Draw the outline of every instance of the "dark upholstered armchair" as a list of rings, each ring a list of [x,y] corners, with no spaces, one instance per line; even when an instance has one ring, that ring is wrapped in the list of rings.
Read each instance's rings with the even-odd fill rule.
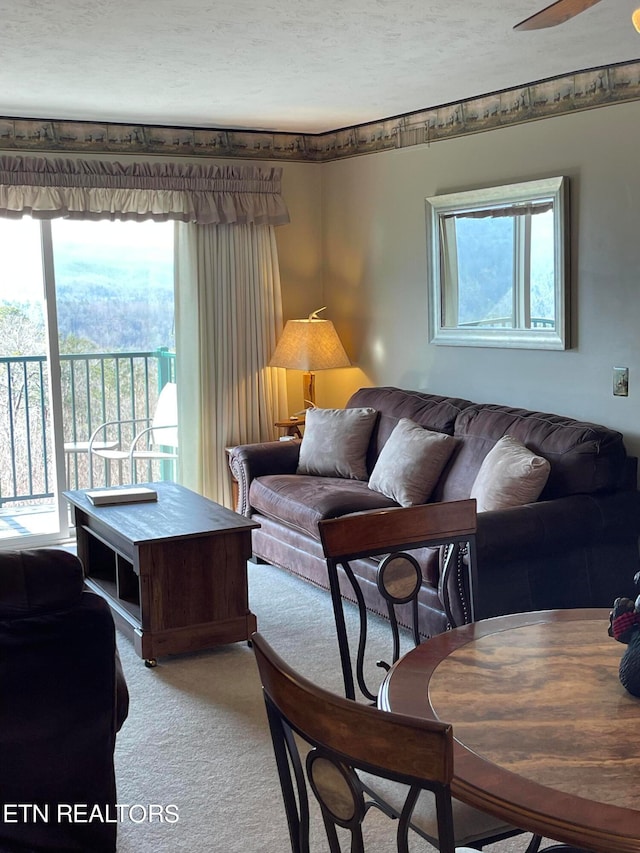
[[[116,734],[128,714],[128,692],[116,650],[114,622],[104,599],[85,590],[82,565],[75,556],[57,548],[17,552],[0,552],[0,806],[4,807],[4,820],[0,822],[0,851],[39,851],[107,853],[116,849],[114,749]],[[73,820],[73,809],[78,805],[85,822]],[[87,820],[93,809],[95,818]]]

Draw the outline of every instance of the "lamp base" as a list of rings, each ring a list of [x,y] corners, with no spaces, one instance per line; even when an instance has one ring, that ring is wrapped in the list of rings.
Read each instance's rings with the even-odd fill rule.
[[[315,374],[309,371],[303,372],[303,399],[305,408],[311,408],[315,406]]]

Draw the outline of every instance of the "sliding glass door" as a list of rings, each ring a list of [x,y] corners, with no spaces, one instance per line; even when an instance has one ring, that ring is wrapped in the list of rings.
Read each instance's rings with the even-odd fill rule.
[[[174,476],[168,463],[148,463],[145,470],[132,472],[126,463],[89,455],[89,439],[105,421],[119,421],[115,431],[96,437],[97,447],[127,448],[136,429],[151,417],[162,387],[175,378],[175,353],[173,331],[173,223],[151,223],[53,220],[40,222],[25,218],[18,220],[0,219],[0,548],[58,542],[68,537],[68,514],[63,489]]]
[[[51,288],[47,294],[46,268],[52,265],[50,230],[30,219],[0,221],[0,544],[8,547],[28,540],[33,544],[61,540],[69,533],[60,493],[63,474],[61,449],[56,440],[61,414],[60,407],[53,404],[59,397],[58,388],[59,376],[52,366],[57,364],[57,338],[49,332],[55,328],[55,295]]]

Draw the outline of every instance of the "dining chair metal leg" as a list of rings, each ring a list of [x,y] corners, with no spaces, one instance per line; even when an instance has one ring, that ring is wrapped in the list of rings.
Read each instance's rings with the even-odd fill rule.
[[[396,662],[400,655],[400,636],[396,610],[397,606],[408,604],[412,607],[412,635],[415,646],[420,643],[417,600],[422,578],[418,562],[410,554],[394,552],[386,556],[379,565],[376,577],[377,586],[387,605],[392,637],[392,663]],[[353,590],[359,613],[359,629],[356,659],[356,680],[363,695],[374,704],[378,697],[367,685],[364,671],[368,624],[368,615],[361,587],[348,561],[338,563],[329,559],[328,570],[337,636],[345,687],[345,697],[355,699],[355,689],[342,600],[339,589],[338,564],[342,568]],[[391,664],[380,659],[375,664],[388,672]]]
[[[391,660],[377,660],[377,665],[386,670],[400,658],[400,622],[410,627],[414,645],[420,644],[418,601],[423,585],[422,571],[416,558],[409,551],[460,542],[468,548],[470,577],[464,580],[463,588],[474,589],[476,506],[475,499],[441,504],[431,504],[352,514],[319,522],[320,537],[327,563],[327,570],[346,697],[355,700],[356,683],[365,698],[372,703],[376,703],[378,685],[372,690],[365,679],[365,654],[369,614],[362,585],[351,566],[354,561],[369,560],[368,577],[375,581],[379,593],[386,606],[392,635]],[[359,621],[357,652],[355,656],[355,679],[343,607],[342,592],[357,605]],[[443,572],[442,599],[452,627],[457,623],[451,606],[448,580],[453,567],[450,559]],[[464,621],[469,621],[473,615],[473,608],[464,604]],[[346,579],[350,589],[343,585]]]
[[[542,840],[542,836],[534,834],[531,839],[524,853],[538,853]]]
[[[269,701],[265,702],[276,762],[284,803],[291,845],[292,853],[309,853],[309,806],[303,769],[292,731],[282,726]]]
[[[345,691],[345,698],[355,699],[355,688],[345,619],[337,571],[337,563],[328,560],[328,576],[335,623],[337,640]],[[361,625],[363,618],[362,603],[359,591],[355,593],[358,604]]]
[[[398,827],[396,836],[398,853],[409,853],[409,837],[410,821],[421,790],[414,785],[410,790],[399,818]],[[439,792],[433,792],[437,802],[439,839],[443,848],[453,848],[455,843],[452,820],[447,820],[443,813],[448,807],[446,797],[441,797]]]

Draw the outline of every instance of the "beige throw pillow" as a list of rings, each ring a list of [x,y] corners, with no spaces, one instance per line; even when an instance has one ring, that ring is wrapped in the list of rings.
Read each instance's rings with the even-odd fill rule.
[[[301,445],[297,473],[304,474],[364,480],[368,479],[366,456],[369,442],[377,416],[376,409],[368,408],[326,409],[315,408],[307,410],[305,418],[305,429]]]
[[[476,499],[478,512],[501,509],[523,505],[537,500],[548,479],[550,468],[548,460],[532,452],[512,436],[505,435],[495,445],[484,459],[471,490],[470,497]]]
[[[428,430],[406,418],[401,418],[398,422],[381,451],[369,481],[369,488],[383,494],[403,506],[410,506],[427,502],[444,468],[456,445],[456,441],[452,436]]]

